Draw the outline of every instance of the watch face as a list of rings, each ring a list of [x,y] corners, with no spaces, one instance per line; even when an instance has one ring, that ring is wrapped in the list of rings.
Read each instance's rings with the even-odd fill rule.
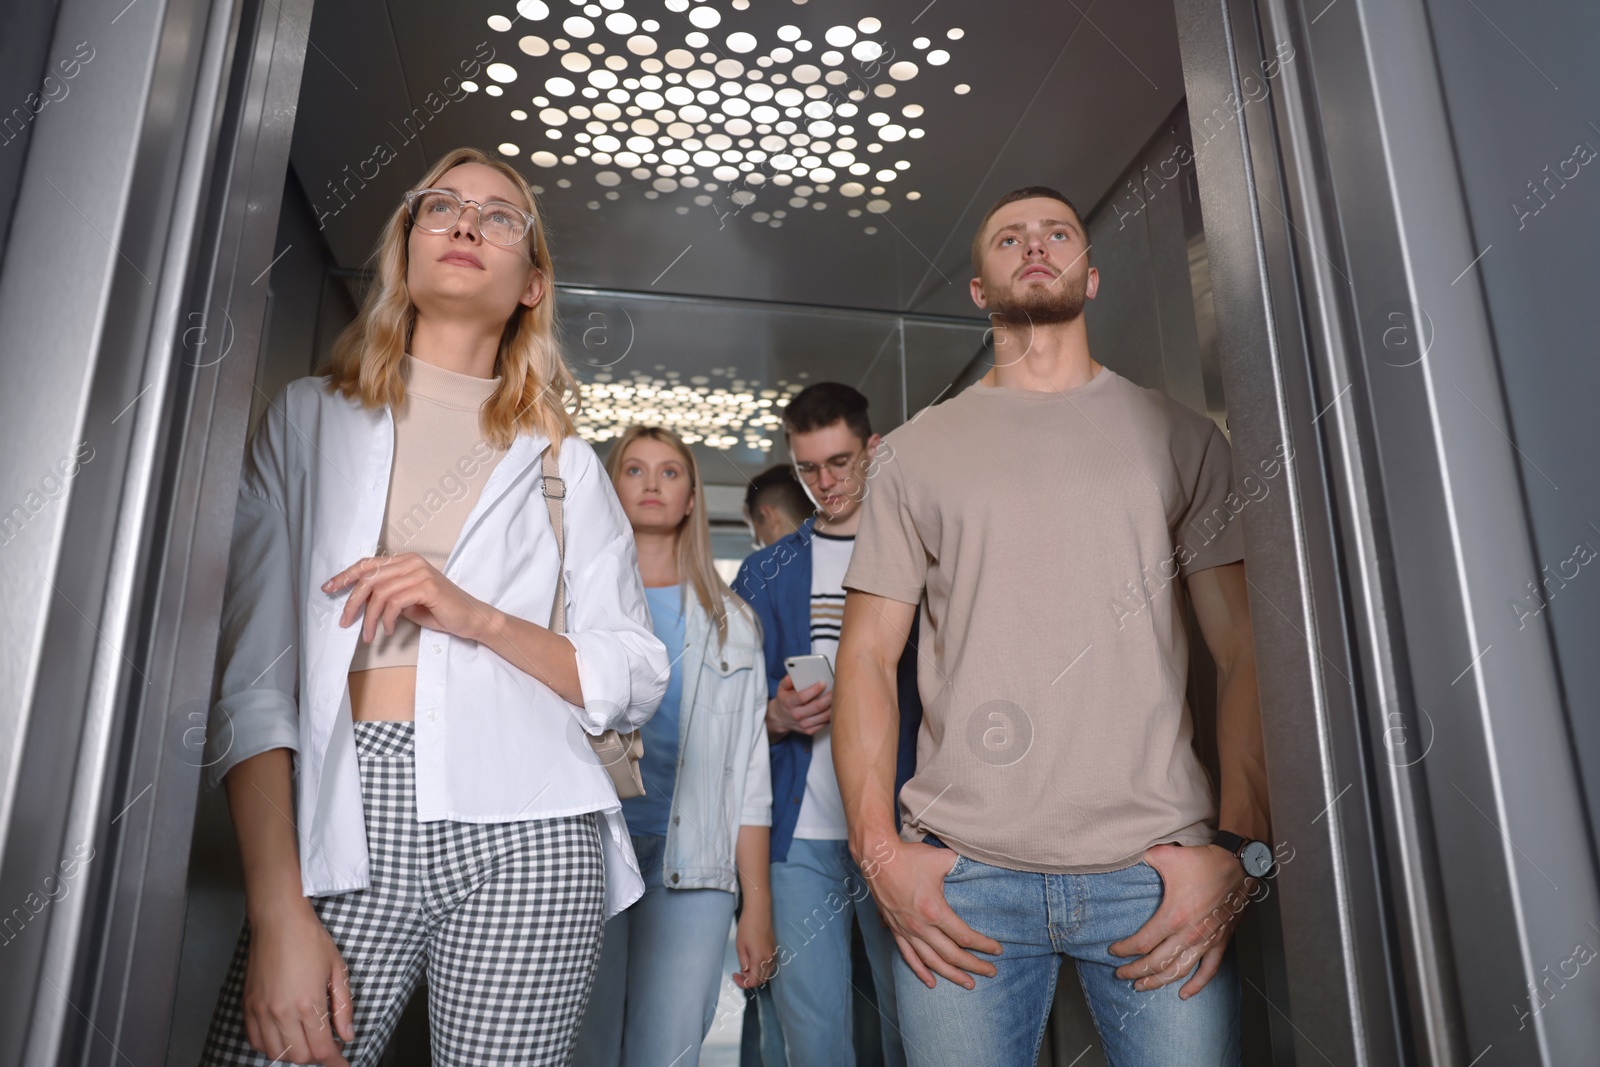
[[[1240,853],[1240,859],[1247,874],[1253,877],[1265,877],[1273,867],[1273,854],[1271,849],[1266,843],[1259,841],[1250,841]]]

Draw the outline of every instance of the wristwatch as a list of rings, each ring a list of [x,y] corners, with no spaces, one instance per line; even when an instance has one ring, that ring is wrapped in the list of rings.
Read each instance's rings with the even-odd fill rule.
[[[1236,856],[1248,876],[1260,878],[1268,876],[1274,868],[1274,857],[1271,847],[1263,841],[1246,838],[1230,832],[1220,830],[1215,833],[1212,843],[1225,849]]]

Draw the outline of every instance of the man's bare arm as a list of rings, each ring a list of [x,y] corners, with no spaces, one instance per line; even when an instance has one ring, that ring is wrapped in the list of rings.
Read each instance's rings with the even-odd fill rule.
[[[1164,894],[1157,912],[1132,936],[1108,947],[1113,955],[1138,957],[1116,969],[1116,977],[1134,981],[1136,990],[1154,990],[1194,972],[1178,991],[1183,1000],[1199,992],[1216,973],[1249,894],[1249,886],[1239,861],[1220,848],[1205,846],[1191,848],[1163,844],[1147,849],[1144,860],[1160,872]],[[1219,699],[1217,721],[1220,778],[1219,828],[1260,840],[1270,840],[1271,825],[1244,564],[1236,563],[1194,572],[1186,581],[1205,642],[1218,668]]]
[[[838,653],[832,740],[834,763],[847,818],[851,849],[866,876],[880,910],[911,970],[931,989],[940,975],[970,990],[975,987],[974,973],[993,977],[995,966],[973,955],[971,949],[999,955],[1001,944],[972,930],[946,902],[942,883],[957,858],[950,849],[901,842],[895,830],[895,779],[899,716],[896,672],[912,623],[916,606],[852,590],[847,591]]]
[[[1219,828],[1267,842],[1271,837],[1270,803],[1268,795],[1264,749],[1245,565],[1241,562],[1198,571],[1189,577],[1187,586],[1206,645],[1218,669],[1217,741],[1220,776]]]
[[[896,673],[914,618],[916,606],[849,589],[847,594],[837,654],[832,741],[835,766],[848,824],[852,850],[860,863],[872,854],[882,840],[896,838],[894,784],[898,743],[899,714]]]

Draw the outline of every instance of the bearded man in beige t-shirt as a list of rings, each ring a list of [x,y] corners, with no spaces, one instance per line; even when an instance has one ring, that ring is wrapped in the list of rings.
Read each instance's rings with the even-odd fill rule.
[[[1238,1063],[1238,983],[1227,944],[1254,878],[1272,873],[1268,803],[1248,604],[1229,445],[1215,423],[1093,360],[1081,311],[1100,286],[1081,216],[1062,194],[1034,186],[1003,197],[982,221],[973,248],[972,299],[994,319],[996,364],[979,382],[889,434],[876,460],[850,565],[835,694],[833,751],[854,853],[902,953],[895,972],[901,1024],[911,1067],[980,1063],[1032,1067],[1063,957],[1073,959],[1112,1067]],[[1218,670],[1220,806],[1196,753],[1185,694],[1188,669],[1187,598]],[[895,833],[896,667],[920,604],[919,687],[924,705],[915,774],[899,794],[904,828]]]

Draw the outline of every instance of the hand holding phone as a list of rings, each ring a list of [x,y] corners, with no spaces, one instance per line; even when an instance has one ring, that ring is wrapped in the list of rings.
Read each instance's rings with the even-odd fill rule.
[[[784,663],[789,672],[779,683],[776,697],[769,702],[767,721],[769,736],[774,739],[796,731],[811,737],[828,725],[831,719],[833,675],[831,665],[826,656],[821,655],[789,656]]]
[[[831,691],[834,682],[831,664],[827,656],[822,653],[786,657],[785,665],[794,687],[797,691],[804,690],[819,682],[824,684],[823,692]]]

